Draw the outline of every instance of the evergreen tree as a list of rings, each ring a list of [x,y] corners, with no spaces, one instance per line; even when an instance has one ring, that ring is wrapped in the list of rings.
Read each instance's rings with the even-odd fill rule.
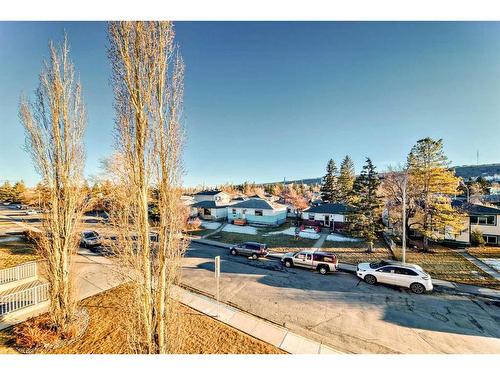
[[[5,201],[9,201],[12,199],[13,193],[13,188],[9,181],[6,181],[0,188],[0,200]]]
[[[322,200],[326,202],[331,203],[339,202],[340,200],[338,185],[338,171],[335,163],[333,159],[330,159],[327,165],[326,173],[322,180],[321,193]]]
[[[352,195],[351,195],[353,188],[354,182],[356,177],[355,176],[354,163],[350,156],[346,155],[341,164],[340,170],[340,174],[338,180],[338,186],[340,194],[341,201],[345,203],[350,203]]]
[[[378,193],[380,182],[376,169],[370,158],[366,158],[366,162],[360,174],[355,180],[353,187],[352,199],[351,201],[352,209],[348,215],[348,229],[351,235],[365,239],[368,244],[367,252],[372,252],[373,244],[377,237],[377,232],[382,229],[380,214],[382,205],[382,201]]]
[[[27,189],[25,185],[23,180],[22,180],[15,183],[12,189],[12,195],[11,199],[15,202],[21,202],[22,200],[23,195],[26,193]]]
[[[443,144],[441,139],[436,141],[430,138],[420,139],[412,148],[407,158],[409,177],[409,182],[415,195],[416,209],[412,219],[412,227],[424,236],[423,249],[428,251],[429,239],[438,239],[446,231],[453,234],[458,234],[463,228],[463,215],[451,207],[451,196],[458,194],[459,178],[455,177],[455,172],[449,169],[449,162],[443,151]]]

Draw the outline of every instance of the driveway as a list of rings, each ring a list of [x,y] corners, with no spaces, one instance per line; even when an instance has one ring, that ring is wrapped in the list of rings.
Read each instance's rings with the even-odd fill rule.
[[[436,293],[425,295],[415,295],[404,289],[381,286],[371,286],[359,280],[353,275],[340,272],[324,276],[308,270],[286,269],[277,261],[265,259],[253,261],[242,257],[231,257],[225,249],[192,243],[185,257],[182,278],[183,285],[211,294],[215,292],[213,257],[221,254],[221,299],[239,308],[284,326],[300,334],[325,343],[341,351],[356,353],[500,353],[500,308],[499,303],[479,298]]]

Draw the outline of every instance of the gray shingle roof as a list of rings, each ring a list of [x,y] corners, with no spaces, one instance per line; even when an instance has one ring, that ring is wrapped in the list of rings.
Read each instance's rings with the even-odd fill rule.
[[[340,203],[325,203],[327,204],[322,204],[318,206],[314,206],[304,210],[304,212],[311,213],[335,214],[344,214],[350,211],[351,209],[350,207],[344,204]]]
[[[206,190],[193,194],[196,195],[214,195],[218,194],[222,192],[221,190]]]
[[[203,201],[195,203],[190,207],[199,208],[224,208],[228,206],[229,205],[218,205],[217,202],[213,201]]]
[[[469,203],[462,201],[457,200],[453,200],[452,205],[454,208],[458,208],[470,215],[483,215],[487,214],[492,215],[500,215],[500,209],[492,207],[475,204]]]
[[[273,204],[263,199],[256,198],[252,198],[235,204],[230,206],[232,208],[237,208],[258,209],[272,209],[270,210],[279,209],[284,209],[285,207],[281,205],[275,204]]]

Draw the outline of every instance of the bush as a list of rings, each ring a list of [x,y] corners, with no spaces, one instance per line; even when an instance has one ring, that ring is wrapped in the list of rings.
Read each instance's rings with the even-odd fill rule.
[[[485,240],[484,240],[482,232],[478,230],[473,230],[471,233],[471,237],[470,241],[473,246],[484,246],[485,244]]]
[[[20,349],[27,350],[32,350],[40,348],[54,346],[59,343],[76,337],[78,329],[76,322],[69,324],[63,332],[57,328],[48,314],[44,314],[37,317],[31,318],[15,327],[13,331],[15,346]]]
[[[39,242],[41,236],[40,233],[32,230],[25,230],[23,233],[27,241],[33,244],[37,244],[37,242]]]
[[[192,219],[187,222],[187,229],[190,230],[196,230],[200,227],[202,222],[201,221],[199,218],[194,218],[196,219]]]
[[[55,344],[59,339],[59,335],[52,321],[48,315],[43,315],[38,317],[29,319],[25,322],[19,325],[14,328],[15,344],[17,347],[25,349],[35,349],[45,344]]]

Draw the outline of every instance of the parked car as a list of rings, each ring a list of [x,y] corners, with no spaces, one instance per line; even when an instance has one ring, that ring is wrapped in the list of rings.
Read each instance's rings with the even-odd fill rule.
[[[338,265],[338,259],[334,253],[325,251],[315,250],[302,250],[302,251],[286,253],[281,260],[285,267],[289,268],[294,267],[299,267],[317,270],[320,274],[325,275],[328,273],[337,271]]]
[[[32,209],[28,209],[25,213],[25,215],[36,215],[38,212],[36,210]]]
[[[81,233],[80,246],[86,248],[90,248],[101,245],[101,238],[99,234],[97,232],[93,231],[85,231]]]
[[[432,281],[430,275],[425,272],[420,266],[413,264],[384,260],[384,261],[369,263],[362,263],[357,265],[357,276],[369,284],[373,285],[377,283],[387,284],[409,288],[413,293],[420,294],[432,291],[433,287]]]
[[[268,248],[266,244],[259,243],[255,242],[247,242],[240,244],[230,247],[230,255],[243,255],[252,257],[252,259],[257,259],[260,257],[266,257],[268,253]]]

